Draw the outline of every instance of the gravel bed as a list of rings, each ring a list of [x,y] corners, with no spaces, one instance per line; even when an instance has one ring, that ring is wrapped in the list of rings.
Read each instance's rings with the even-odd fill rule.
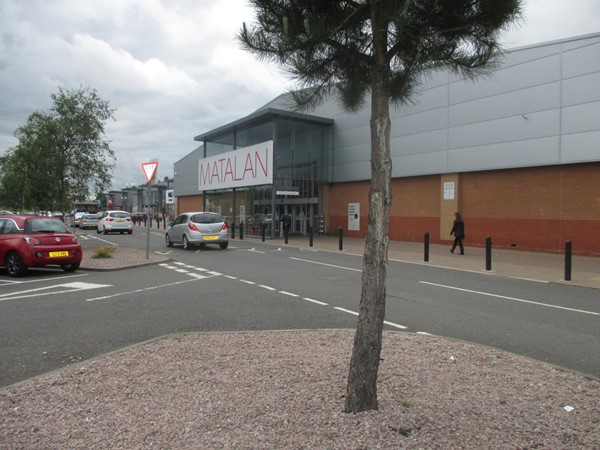
[[[474,449],[596,449],[600,448],[600,381],[495,349],[427,335],[385,332],[379,378],[379,410],[350,415],[342,412],[354,331],[344,330],[192,334],[160,339],[69,367],[50,374],[0,389],[0,449],[80,449],[84,448],[169,449],[215,448],[224,449],[350,449],[451,448]]]

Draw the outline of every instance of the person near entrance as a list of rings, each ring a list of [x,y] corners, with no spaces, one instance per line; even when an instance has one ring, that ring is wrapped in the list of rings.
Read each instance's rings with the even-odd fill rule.
[[[455,212],[455,218],[452,229],[449,235],[454,235],[454,242],[450,252],[453,253],[457,245],[459,246],[460,250],[460,255],[464,255],[464,247],[462,241],[465,237],[465,228],[464,223],[459,212]]]
[[[284,234],[287,243],[288,235],[289,237],[289,232],[291,225],[291,218],[288,214],[284,214],[282,218],[282,222]]]

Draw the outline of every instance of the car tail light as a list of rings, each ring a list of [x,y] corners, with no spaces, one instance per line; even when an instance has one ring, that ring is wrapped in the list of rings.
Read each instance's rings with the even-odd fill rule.
[[[133,221],[132,220],[131,217],[128,217],[127,220],[129,222]]]
[[[189,225],[188,223],[188,228],[192,231],[196,232],[200,232],[196,225],[194,223],[190,223]]]
[[[222,227],[221,230],[222,232],[226,232],[228,228],[227,225],[228,224],[224,222]]]
[[[113,218],[109,217],[107,219],[106,217],[106,221],[110,222],[114,220]]]
[[[35,238],[25,236],[24,239],[28,245],[40,245],[41,243],[41,241]]]
[[[73,235],[72,242],[73,243],[75,244],[79,243],[78,237],[74,236]]]

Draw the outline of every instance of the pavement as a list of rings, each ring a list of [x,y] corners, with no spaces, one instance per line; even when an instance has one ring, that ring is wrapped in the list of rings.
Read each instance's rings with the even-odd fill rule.
[[[491,249],[490,270],[487,270],[485,247],[465,247],[465,255],[449,252],[451,245],[430,244],[427,262],[425,258],[425,246],[423,242],[390,241],[388,252],[389,260],[499,276],[550,283],[556,283],[600,289],[600,257],[572,255],[570,273],[566,270],[567,262],[564,254],[535,252],[512,249]],[[94,249],[89,247],[95,240],[81,241],[84,248],[84,259],[80,267],[85,270],[117,270],[128,267],[135,267],[167,261],[170,257],[155,251],[150,252],[146,256],[146,251],[120,245],[116,249],[111,259],[92,259]],[[357,255],[362,256],[364,248],[364,238],[343,237],[340,250],[340,240],[338,236],[313,236],[312,247],[308,236],[290,235],[287,245],[283,238],[265,239],[264,244],[260,236],[245,236],[243,242],[248,243],[257,243],[281,247],[287,246],[305,249]],[[238,235],[235,239],[230,239],[230,247],[234,248],[240,240]],[[141,231],[145,227],[135,226]]]

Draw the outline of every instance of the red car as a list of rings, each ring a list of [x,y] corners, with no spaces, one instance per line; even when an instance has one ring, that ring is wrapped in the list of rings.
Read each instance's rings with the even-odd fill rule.
[[[78,269],[83,257],[83,251],[77,237],[71,233],[66,225],[59,218],[27,215],[13,215],[9,216],[0,216],[0,264],[4,267],[9,275],[14,277],[23,276],[29,267],[52,266],[60,266],[65,272],[72,272]]]

